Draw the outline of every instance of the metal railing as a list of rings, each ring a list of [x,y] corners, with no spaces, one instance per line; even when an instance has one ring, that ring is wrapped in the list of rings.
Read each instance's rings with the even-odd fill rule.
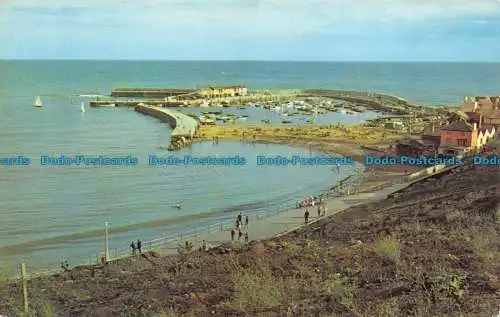
[[[215,222],[202,226],[198,226],[183,230],[171,235],[165,236],[142,242],[141,251],[159,251],[176,250],[183,242],[199,238],[210,233],[228,231],[236,226],[236,218],[234,214]],[[248,216],[250,222],[261,220],[298,208],[298,201],[295,199],[280,202],[263,207],[243,214],[244,216]],[[130,246],[115,249],[108,252],[108,260],[113,261],[131,256],[133,252]],[[87,265],[100,263],[104,255],[104,251],[92,254],[88,258]],[[129,245],[124,242],[123,245]]]
[[[192,240],[217,231],[221,232],[229,230],[236,227],[236,218],[233,212],[232,214],[216,222],[183,230],[173,234],[149,240],[143,241],[141,251],[172,251],[176,252],[179,245],[186,241]],[[374,171],[365,171],[365,173],[360,173],[350,176],[347,181],[341,182],[341,184],[333,188],[314,196],[320,199],[325,199],[331,197],[343,197],[355,194],[357,192],[355,188],[365,181]],[[291,210],[299,208],[297,199],[289,199],[280,201],[248,212],[244,212],[244,216],[248,216],[250,221],[262,220]],[[125,247],[110,249],[108,252],[108,261],[114,261],[132,256],[132,249],[125,240],[122,244]],[[90,265],[100,263],[104,255],[104,251],[88,255],[86,262],[83,257],[81,263],[70,263],[72,267],[83,265]],[[64,270],[61,266],[52,269],[40,270],[27,275],[31,278],[58,273]]]

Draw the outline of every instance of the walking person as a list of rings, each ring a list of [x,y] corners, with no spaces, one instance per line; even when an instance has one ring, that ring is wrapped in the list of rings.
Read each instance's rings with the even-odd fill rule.
[[[245,218],[245,228],[248,229],[249,222],[249,218],[247,215]]]
[[[249,240],[248,233],[249,232],[245,232],[245,238],[244,236],[245,240],[245,243],[248,243],[248,238]]]
[[[242,221],[242,214],[240,213],[237,217],[237,221],[241,223]]]
[[[238,230],[238,242],[240,240],[243,234],[241,230]]]
[[[235,230],[233,229],[231,229],[231,240],[234,241],[235,235]]]
[[[305,222],[307,225],[309,218],[309,212],[307,208],[304,215]]]
[[[130,245],[130,246],[132,250],[132,255],[135,255],[136,253],[136,249],[137,247],[135,241],[132,241]]]
[[[140,255],[142,253],[141,248],[142,250],[142,243],[140,239],[138,239],[137,242],[137,248]]]

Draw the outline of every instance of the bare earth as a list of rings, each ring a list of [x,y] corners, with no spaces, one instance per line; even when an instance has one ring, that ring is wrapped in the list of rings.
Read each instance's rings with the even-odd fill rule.
[[[492,316],[500,307],[500,176],[498,166],[465,165],[411,186],[396,197],[353,207],[282,236],[268,240],[229,244],[206,251],[198,251],[165,257],[152,253],[106,265],[76,268],[58,275],[31,280],[28,284],[31,310],[41,312],[41,316],[326,316]],[[0,286],[0,313],[18,317],[22,306],[21,284],[16,282]]]

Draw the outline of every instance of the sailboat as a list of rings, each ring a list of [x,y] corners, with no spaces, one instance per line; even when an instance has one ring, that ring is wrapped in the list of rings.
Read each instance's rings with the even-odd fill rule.
[[[86,112],[85,107],[83,102],[81,102],[81,112],[84,113]]]
[[[42,107],[42,103],[40,98],[38,95],[37,98],[36,98],[34,106],[37,107]]]

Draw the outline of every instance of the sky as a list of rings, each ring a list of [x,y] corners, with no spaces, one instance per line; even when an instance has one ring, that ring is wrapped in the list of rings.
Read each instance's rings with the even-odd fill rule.
[[[0,59],[95,59],[118,60],[278,60],[313,61],[500,61],[500,0],[116,0],[0,0]]]

